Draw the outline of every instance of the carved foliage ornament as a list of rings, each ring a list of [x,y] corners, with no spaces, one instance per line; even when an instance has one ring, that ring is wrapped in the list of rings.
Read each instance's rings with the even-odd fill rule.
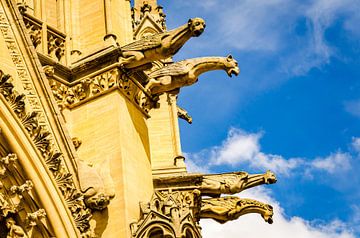
[[[65,84],[61,83],[54,79],[51,79],[51,74],[48,74],[50,81],[51,88],[54,95],[57,103],[61,109],[70,108],[92,98],[94,98],[107,92],[113,89],[117,88],[132,102],[136,105],[138,105],[146,114],[150,109],[154,105],[153,100],[146,95],[144,97],[144,102],[140,103],[137,96],[141,90],[138,85],[134,84],[135,79],[130,79],[131,75],[127,75],[127,73],[123,72],[116,68],[91,78],[86,79],[82,80],[73,86],[66,86]],[[45,66],[44,70],[49,71],[49,66]]]
[[[41,154],[49,169],[52,173],[55,180],[67,203],[68,207],[72,213],[78,229],[82,232],[86,233],[89,227],[89,221],[91,217],[91,213],[89,209],[87,209],[83,201],[83,198],[80,192],[78,192],[73,180],[72,176],[67,170],[62,161],[62,154],[55,150],[53,143],[50,136],[50,132],[46,130],[43,126],[38,124],[38,115],[34,112],[26,113],[25,106],[24,95],[20,95],[14,90],[14,86],[10,82],[10,76],[5,74],[0,70],[0,94],[2,94],[22,123],[28,134]],[[25,190],[26,186],[22,187],[14,187],[14,192]]]

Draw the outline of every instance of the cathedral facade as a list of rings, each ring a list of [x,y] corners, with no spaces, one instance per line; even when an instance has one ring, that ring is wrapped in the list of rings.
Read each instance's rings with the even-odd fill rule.
[[[196,83],[198,76],[212,70],[224,70],[229,76],[238,75],[240,71],[236,61],[232,56],[196,58],[173,62],[172,58],[191,37],[200,37],[206,29],[205,21],[200,18],[184,19],[184,24],[174,29],[166,29],[166,16],[163,9],[156,1],[100,0],[0,0],[0,237],[62,237],[187,238],[201,238],[200,219],[213,219],[221,224],[249,213],[258,213],[267,223],[272,223],[273,208],[269,205],[252,199],[239,198],[236,194],[258,185],[276,183],[276,177],[270,170],[260,174],[252,174],[242,171],[220,174],[188,173],[181,147],[178,120],[183,119],[191,123],[192,119],[185,110],[177,105],[177,97],[181,88]]]

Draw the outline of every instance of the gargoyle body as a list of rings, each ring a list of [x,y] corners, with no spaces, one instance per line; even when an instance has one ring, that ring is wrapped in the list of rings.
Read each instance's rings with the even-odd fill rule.
[[[276,183],[277,180],[275,174],[268,170],[265,174],[249,174],[246,172],[238,172],[219,174],[204,175],[203,179],[199,188],[203,195],[214,197],[220,197],[221,194],[233,194],[238,193],[246,189],[256,186],[264,184],[271,184]]]
[[[124,67],[128,68],[132,68],[146,64],[154,61],[168,58],[172,56],[178,52],[180,48],[184,45],[187,40],[194,36],[196,37],[202,34],[205,27],[205,23],[203,19],[199,18],[193,18],[188,21],[188,23],[173,30],[167,32],[150,35],[122,47],[121,46],[122,55],[119,59],[119,61]]]
[[[205,199],[202,199],[200,215],[201,218],[209,218],[213,219],[222,224],[228,221],[236,219],[243,215],[250,213],[256,213],[261,214],[264,220],[270,224],[273,222],[272,218],[273,214],[273,210],[272,206],[263,203],[255,200],[249,199],[244,199],[237,197],[231,196],[226,197]]]
[[[150,81],[146,84],[145,89],[150,91],[151,94],[154,95],[160,94],[165,92],[169,92],[178,90],[182,87],[191,85],[197,82],[199,75],[205,72],[213,70],[225,70],[230,77],[234,74],[237,75],[239,74],[240,70],[236,61],[230,54],[228,57],[209,57],[195,58],[181,61],[171,64],[153,72],[149,74]]]
[[[90,166],[83,161],[78,160],[77,165],[78,163],[78,169],[80,185],[84,197],[84,201],[87,206],[92,209],[98,210],[102,210],[106,208],[109,204],[111,199],[115,196],[115,194],[112,187],[113,183],[110,174],[109,167],[105,164],[100,164],[99,169]]]

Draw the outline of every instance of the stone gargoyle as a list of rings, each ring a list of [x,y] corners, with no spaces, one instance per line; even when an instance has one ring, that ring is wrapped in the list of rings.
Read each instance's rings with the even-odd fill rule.
[[[251,213],[256,213],[260,214],[267,223],[272,224],[273,209],[272,206],[252,199],[246,199],[233,196],[228,196],[226,197],[216,198],[202,199],[201,205],[200,216],[202,218],[210,218],[222,224],[228,221],[236,219],[243,215]]]
[[[201,191],[202,195],[214,197],[220,197],[221,194],[233,194],[238,193],[246,189],[256,186],[264,184],[271,184],[276,183],[277,180],[275,174],[268,170],[265,174],[249,174],[246,172],[238,172],[219,174],[204,175],[200,185],[199,190]]]
[[[186,121],[190,124],[192,124],[192,118],[187,111],[179,106],[177,106],[177,113],[178,117]]]
[[[80,184],[81,190],[83,194],[85,203],[89,208],[97,210],[102,210],[106,208],[109,204],[111,199],[115,197],[114,187],[112,179],[110,175],[110,169],[107,163],[109,161],[104,161],[100,164],[95,167],[88,165],[85,161],[77,160],[78,169],[78,173]]]
[[[173,30],[161,33],[150,35],[126,45],[121,47],[122,56],[119,59],[119,63],[123,65],[126,68],[132,68],[140,66],[154,61],[168,58],[172,56],[177,53],[182,46],[192,37],[197,37],[201,35],[205,28],[205,21],[200,18],[192,18],[194,19],[189,19],[188,23],[181,26]]]
[[[205,72],[213,70],[225,70],[231,78],[232,74],[238,75],[240,71],[237,61],[230,55],[226,57],[206,57],[189,59],[177,62],[164,67],[157,70],[149,74],[149,80],[145,87],[152,95],[160,94],[166,92],[176,92],[182,87],[191,85],[198,81],[199,75]]]

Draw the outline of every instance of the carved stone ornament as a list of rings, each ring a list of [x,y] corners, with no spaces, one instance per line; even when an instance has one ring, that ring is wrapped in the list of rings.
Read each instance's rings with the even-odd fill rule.
[[[82,80],[72,86],[68,86],[54,79],[49,78],[51,88],[57,103],[61,109],[74,107],[88,100],[96,97],[115,89],[119,89],[131,102],[138,106],[146,114],[155,105],[155,101],[147,95],[143,94],[144,100],[140,103],[137,96],[142,89],[142,87],[128,72],[121,71],[117,68],[115,68],[90,78]]]
[[[83,196],[77,189],[72,178],[72,174],[68,171],[63,162],[63,154],[55,150],[50,131],[46,130],[44,126],[39,124],[38,114],[35,112],[27,112],[25,109],[25,96],[19,94],[15,91],[12,83],[10,83],[10,75],[5,74],[0,69],[0,94],[3,96],[17,116],[26,130],[33,143],[41,154],[48,168],[51,172],[59,188],[62,193],[70,211],[71,211],[75,222],[80,232],[86,234],[90,226],[89,221],[91,217],[91,210],[86,207],[83,201]],[[20,187],[14,188],[15,191],[21,191]],[[1,160],[5,161],[8,159],[3,159]],[[25,184],[23,188],[25,189]]]
[[[213,70],[225,70],[231,78],[232,74],[238,75],[240,71],[238,64],[230,54],[228,57],[208,57],[189,59],[177,62],[164,67],[149,74],[149,81],[146,85],[145,89],[149,91],[152,95],[160,94],[166,92],[171,92],[178,91],[182,87],[191,85],[197,82],[199,75],[205,72]]]
[[[272,206],[260,202],[255,200],[249,199],[243,199],[238,197],[230,196],[225,197],[217,198],[202,199],[200,217],[203,218],[210,218],[222,224],[228,221],[236,219],[243,215],[250,213],[260,213],[264,220],[270,224],[273,222],[272,218],[273,214],[273,210]]]
[[[249,174],[246,172],[237,172],[220,174],[216,174],[204,175],[201,184],[199,188],[202,193],[202,195],[214,197],[220,197],[221,194],[233,194],[238,193],[246,189],[256,186],[264,184],[271,184],[276,183],[277,180],[275,174],[268,170],[265,174]]]
[[[130,225],[133,237],[140,238],[149,238],[156,234],[160,237],[174,238],[179,237],[190,237],[187,235],[191,233],[191,237],[196,238],[200,238],[201,236],[198,223],[199,210],[200,206],[200,191],[196,190],[191,190],[187,191],[161,191],[155,192],[150,202],[146,203],[140,205],[141,213],[141,217],[139,221]]]
[[[78,174],[82,191],[84,196],[84,200],[87,206],[92,209],[98,210],[102,210],[106,208],[109,204],[111,199],[115,196],[112,179],[110,175],[110,169],[108,164],[101,164],[98,169],[87,164],[83,161],[77,161],[78,169]]]
[[[194,36],[196,37],[201,35],[205,28],[205,23],[203,19],[199,18],[193,18],[188,21],[188,23],[173,30],[162,33],[159,33],[147,36],[141,39],[121,47],[122,55],[123,56],[119,58],[119,62],[126,68],[132,68],[140,66],[158,60],[165,59],[171,57],[180,50],[187,40]]]
[[[9,230],[6,238],[28,238],[28,237],[23,228],[17,225],[16,224],[15,220],[11,217],[8,217],[5,222],[8,229]]]
[[[177,106],[177,111],[178,117],[186,121],[190,124],[192,124],[192,118],[185,109],[181,108],[182,107]]]

